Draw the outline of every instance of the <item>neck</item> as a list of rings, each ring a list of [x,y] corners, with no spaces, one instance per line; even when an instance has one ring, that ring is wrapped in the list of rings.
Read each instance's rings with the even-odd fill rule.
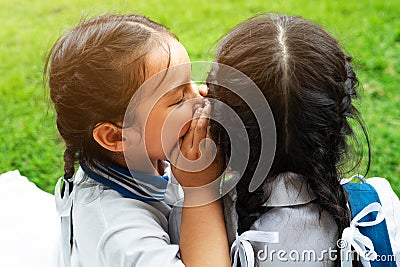
[[[129,160],[129,158],[123,156],[123,155],[112,153],[114,154],[110,157],[112,163],[118,166],[128,169],[144,173],[151,174],[159,176],[164,174],[165,164],[164,162],[158,159],[150,159],[143,157],[136,157],[133,159]]]
[[[164,162],[158,159],[150,159],[150,160],[147,158],[143,159],[143,157],[135,157],[135,158],[131,160],[128,158],[122,158],[119,165],[125,168],[126,168],[140,172],[156,175],[163,175],[164,173],[165,166]]]

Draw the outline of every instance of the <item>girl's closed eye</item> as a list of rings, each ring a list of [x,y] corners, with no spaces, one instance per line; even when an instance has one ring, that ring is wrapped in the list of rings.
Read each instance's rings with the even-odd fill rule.
[[[182,104],[184,103],[186,99],[185,100],[185,95],[186,94],[182,93],[181,97],[176,101],[172,104],[169,106],[173,106],[177,105]]]

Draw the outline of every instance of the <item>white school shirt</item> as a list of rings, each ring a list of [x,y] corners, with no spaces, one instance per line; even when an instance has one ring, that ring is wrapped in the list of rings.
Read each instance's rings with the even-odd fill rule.
[[[178,255],[179,245],[171,244],[168,232],[168,217],[171,207],[165,203],[173,203],[182,197],[181,191],[167,187],[167,193],[164,201],[153,205],[139,200],[122,197],[118,192],[107,188],[91,179],[87,179],[83,184],[79,181],[86,175],[80,167],[75,177],[74,187],[72,196],[73,245],[71,259],[71,266],[76,267],[80,266],[84,267],[121,266],[127,267],[140,266],[150,267],[167,266],[184,266]]]

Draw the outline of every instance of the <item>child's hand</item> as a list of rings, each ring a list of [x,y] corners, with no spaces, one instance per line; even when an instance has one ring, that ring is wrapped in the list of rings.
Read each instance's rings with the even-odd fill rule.
[[[230,266],[229,250],[222,206],[222,201],[220,201],[219,186],[219,170],[218,165],[219,159],[215,145],[208,136],[208,126],[210,110],[210,103],[206,103],[205,107],[197,109],[192,119],[190,128],[183,138],[175,148],[171,154],[171,168],[174,175],[183,187],[184,193],[184,200],[182,208],[182,213],[180,233],[180,251],[182,259],[186,266]],[[204,258],[205,254],[209,257],[205,262]]]
[[[184,189],[203,186],[212,182],[219,176],[218,163],[218,159],[216,158],[217,150],[213,141],[208,136],[208,130],[209,116],[211,109],[210,103],[208,101],[203,108],[199,107],[196,111],[192,120],[190,128],[184,137],[174,149],[171,154],[171,168],[174,175]]]

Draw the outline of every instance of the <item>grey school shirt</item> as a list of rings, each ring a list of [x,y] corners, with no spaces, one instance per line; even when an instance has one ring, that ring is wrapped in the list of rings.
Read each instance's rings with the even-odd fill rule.
[[[333,266],[337,256],[340,252],[336,245],[339,235],[337,226],[331,215],[326,212],[320,212],[318,204],[311,202],[317,197],[301,177],[293,173],[285,173],[278,176],[272,183],[268,184],[271,188],[271,194],[267,201],[262,205],[268,210],[258,218],[251,227],[250,230],[270,232],[277,232],[279,237],[279,243],[257,242],[249,240],[253,249],[256,266]],[[237,221],[236,204],[236,192],[233,190],[224,197],[224,210],[229,242],[231,246],[236,238]]]
[[[276,178],[270,185],[272,189],[270,197],[263,205],[270,209],[259,217],[252,226],[251,230],[270,232],[278,232],[279,238],[279,243],[258,242],[250,241],[254,254],[255,266],[298,266],[327,267],[334,266],[334,261],[337,256],[336,251],[341,252],[336,248],[336,243],[339,235],[336,223],[328,213],[319,211],[318,205],[312,202],[316,198],[313,192],[301,177],[293,173],[285,173]],[[235,206],[236,202],[236,190],[232,190],[223,197],[225,222],[226,223],[229,244],[231,247],[236,238],[237,222],[237,215]],[[170,216],[170,236],[173,243],[179,244],[179,229],[181,214],[181,209],[175,206]],[[226,186],[231,188],[231,185]]]

